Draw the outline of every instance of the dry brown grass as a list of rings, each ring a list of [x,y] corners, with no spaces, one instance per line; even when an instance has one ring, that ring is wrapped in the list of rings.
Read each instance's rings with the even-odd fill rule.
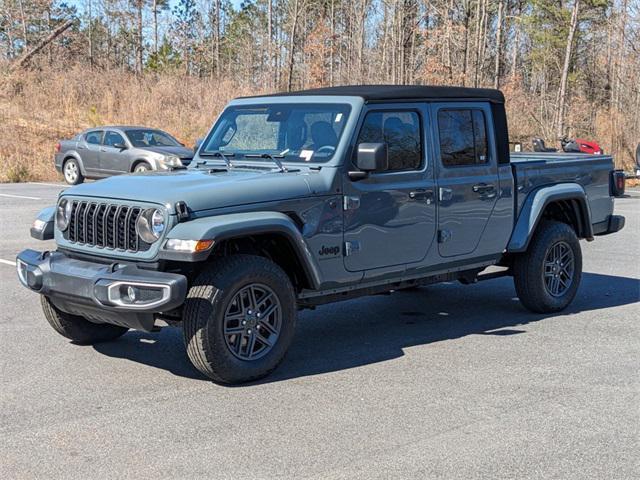
[[[219,112],[230,99],[238,96],[262,93],[258,90],[226,81],[166,74],[161,76],[149,74],[142,78],[119,71],[90,71],[78,68],[63,70],[25,71],[0,76],[0,181],[55,180],[58,176],[53,167],[54,148],[57,140],[69,137],[85,128],[108,124],[134,124],[160,128],[173,134],[185,144],[190,145],[199,137],[204,135]],[[544,134],[545,126],[536,119],[536,100],[519,90],[518,83],[504,85],[512,139],[528,144],[532,136]],[[625,122],[630,121],[623,115],[604,111],[597,114],[590,136],[598,139],[607,152],[617,154],[617,166],[630,169],[633,163],[634,140],[616,132],[627,132]],[[575,110],[567,113],[571,119],[588,108],[574,101]]]
[[[180,76],[157,77],[149,74],[143,78],[120,72],[89,71],[77,69],[63,72],[37,72],[29,71],[0,78],[0,181],[52,180],[58,177],[53,167],[53,155],[57,140],[70,137],[85,128],[108,124],[141,125],[160,128],[173,134],[186,145],[190,145],[206,132],[221,109],[233,97],[255,93],[228,82]]]

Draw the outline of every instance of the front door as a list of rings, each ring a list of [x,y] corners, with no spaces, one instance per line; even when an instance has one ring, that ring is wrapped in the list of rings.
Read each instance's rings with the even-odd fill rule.
[[[491,118],[491,110],[487,104],[479,103],[448,103],[432,105],[432,113],[437,129],[436,142],[438,161],[437,185],[438,189],[438,248],[441,257],[449,257],[470,254],[477,249],[495,205],[499,190],[496,151]]]
[[[345,178],[344,196],[345,252],[344,260],[346,270],[359,271],[418,262],[425,257],[435,235],[435,191],[432,162],[428,161],[426,132],[429,125],[429,114],[425,105],[389,104],[370,107],[366,112],[360,127],[354,151],[359,143],[386,143],[389,154],[389,167],[387,171],[373,173],[358,182]]]
[[[104,139],[100,154],[100,169],[109,173],[126,173],[130,171],[129,158],[127,151],[115,145],[126,145],[125,141],[122,135],[115,131],[106,130]]]

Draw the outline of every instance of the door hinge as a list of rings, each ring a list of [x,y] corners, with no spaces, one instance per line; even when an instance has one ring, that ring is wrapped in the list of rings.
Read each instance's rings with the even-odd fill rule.
[[[359,253],[361,247],[360,246],[360,242],[358,241],[347,241],[344,245],[344,255],[346,256],[350,256],[354,254]]]
[[[452,234],[450,230],[439,230],[438,233],[438,242],[440,243],[444,243],[450,240],[452,236]]]
[[[360,206],[360,197],[358,196],[344,196],[343,199],[343,209],[344,211],[355,210],[359,208]]]

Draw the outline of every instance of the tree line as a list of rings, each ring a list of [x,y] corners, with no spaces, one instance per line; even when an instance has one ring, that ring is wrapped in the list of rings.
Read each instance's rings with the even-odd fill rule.
[[[46,46],[29,63],[28,68],[63,68],[77,64],[93,70],[115,70],[138,77],[172,75],[229,80],[255,92],[298,89],[329,85],[373,83],[439,84],[502,88],[507,96],[516,140],[536,133],[550,140],[563,135],[601,135],[597,140],[616,153],[626,155],[640,139],[640,2],[636,0],[247,0],[240,3],[227,0],[87,0],[71,3],[49,0],[0,0],[0,56],[5,65],[10,65],[71,18],[73,26]]]

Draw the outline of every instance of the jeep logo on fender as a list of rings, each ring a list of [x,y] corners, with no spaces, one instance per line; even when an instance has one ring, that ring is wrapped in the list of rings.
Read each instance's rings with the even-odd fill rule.
[[[325,256],[329,255],[334,256],[339,254],[340,252],[340,247],[338,246],[330,246],[328,247],[323,245],[319,251],[318,254],[321,256]]]

